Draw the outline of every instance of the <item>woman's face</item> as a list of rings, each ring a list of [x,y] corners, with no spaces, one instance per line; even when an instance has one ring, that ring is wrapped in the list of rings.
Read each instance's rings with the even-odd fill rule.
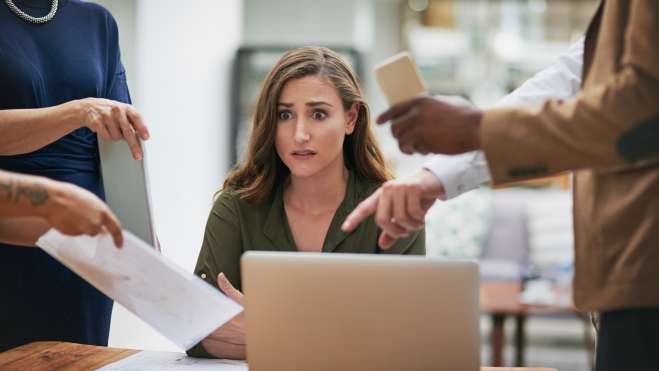
[[[338,161],[343,166],[343,148],[344,136],[353,133],[359,109],[359,103],[354,103],[350,110],[344,111],[343,103],[334,86],[322,78],[315,76],[307,76],[302,78],[290,80],[284,85],[278,103],[278,123],[275,141],[276,149],[281,159],[288,167],[293,175],[297,177],[309,177],[320,173],[324,170],[338,166]]]

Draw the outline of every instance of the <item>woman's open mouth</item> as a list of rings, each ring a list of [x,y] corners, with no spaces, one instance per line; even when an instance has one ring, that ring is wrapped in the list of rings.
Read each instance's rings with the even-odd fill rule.
[[[291,153],[292,156],[296,159],[303,160],[312,158],[316,153],[315,151],[307,149],[302,149],[304,150],[296,150]]]

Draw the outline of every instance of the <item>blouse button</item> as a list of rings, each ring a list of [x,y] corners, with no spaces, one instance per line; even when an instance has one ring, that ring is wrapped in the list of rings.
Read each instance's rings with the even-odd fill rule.
[[[205,274],[201,274],[201,278],[204,279],[206,278],[206,274],[204,273]]]

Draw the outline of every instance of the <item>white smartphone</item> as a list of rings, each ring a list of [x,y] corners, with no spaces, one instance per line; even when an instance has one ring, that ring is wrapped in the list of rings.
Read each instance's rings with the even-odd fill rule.
[[[377,64],[374,68],[375,73],[381,88],[391,106],[413,98],[420,95],[426,95],[427,91],[423,82],[420,74],[409,52],[401,52]]]

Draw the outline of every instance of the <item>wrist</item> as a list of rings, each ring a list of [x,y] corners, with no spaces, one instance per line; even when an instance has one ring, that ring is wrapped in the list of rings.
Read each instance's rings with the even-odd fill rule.
[[[72,100],[57,107],[61,109],[61,114],[64,121],[67,125],[71,131],[81,128],[86,126],[84,118],[87,108],[86,110],[85,98],[80,100]]]
[[[467,141],[469,150],[467,151],[473,151],[481,149],[481,143],[480,139],[481,125],[483,114],[483,112],[479,110],[475,110],[470,118],[469,129],[469,137]]]
[[[68,186],[59,182],[53,181],[49,179],[45,179],[42,183],[45,188],[47,200],[40,206],[35,208],[37,215],[47,219],[51,215],[53,211],[58,209],[62,207],[65,202],[66,197],[66,193],[65,188]]]
[[[439,199],[445,200],[446,194],[444,186],[442,182],[433,172],[426,168],[423,168],[421,174],[424,179],[424,192],[426,198]]]

